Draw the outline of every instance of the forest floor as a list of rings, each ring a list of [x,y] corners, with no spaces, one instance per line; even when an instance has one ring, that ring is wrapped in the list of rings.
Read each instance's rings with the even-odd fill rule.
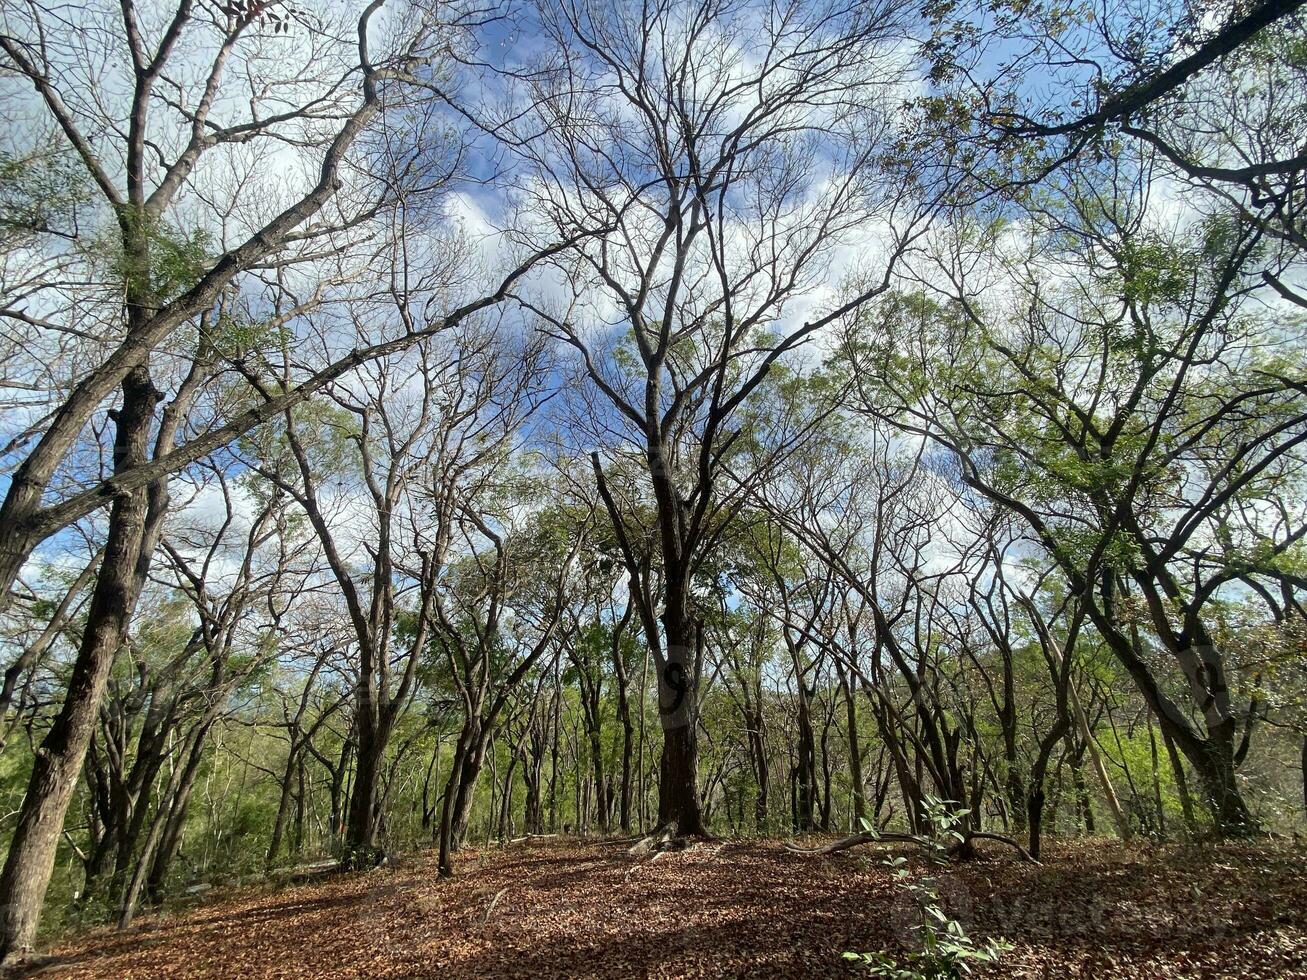
[[[881,863],[886,850],[871,847],[830,857],[797,856],[774,842],[713,842],[637,861],[619,845],[542,839],[461,854],[456,879],[438,879],[434,854],[418,854],[369,873],[324,875],[300,884],[210,892],[200,905],[142,918],[126,933],[97,929],[67,938],[23,974],[69,978],[240,977],[529,977],[838,976],[852,972],[840,956],[845,950],[901,950],[912,908]],[[1004,848],[989,844],[978,859],[944,870],[938,887],[948,907],[977,937],[1002,936],[1014,946],[987,975],[1033,977],[1307,977],[1307,846],[1278,842],[1216,847],[1155,847],[1083,840],[1048,844],[1044,866],[1025,865]]]

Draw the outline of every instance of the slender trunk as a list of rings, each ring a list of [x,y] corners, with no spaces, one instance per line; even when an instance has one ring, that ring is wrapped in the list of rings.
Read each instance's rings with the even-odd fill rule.
[[[1072,779],[1085,832],[1091,835],[1095,833],[1095,821],[1090,798],[1088,792],[1079,755],[1071,755],[1069,762],[1072,774]]]
[[[609,829],[611,807],[606,790],[606,783],[602,750],[601,735],[597,723],[586,726],[591,755],[597,815],[601,830],[606,834]],[[595,717],[597,720],[597,708]]]
[[[271,870],[279,853],[284,830],[289,818],[293,792],[293,783],[298,752],[298,747],[293,742],[281,782],[278,808],[264,865]]]
[[[1304,814],[1307,815],[1307,734],[1304,734],[1302,740],[1300,766],[1303,779],[1303,792]]]
[[[852,795],[852,812],[854,828],[859,828],[866,815],[866,802],[863,769],[855,699],[853,691],[842,666],[836,661],[836,667],[844,700],[849,754],[849,767]]]
[[[797,734],[795,829],[800,832],[810,832],[815,826],[814,813],[815,754],[814,737],[811,722],[809,699],[806,688],[800,675],[799,680]]]
[[[131,925],[158,848],[162,841],[168,826],[167,812],[162,805],[151,824],[134,870],[119,907],[118,929],[124,929]],[[174,768],[165,791],[160,797],[161,801],[178,799],[183,781],[187,775],[190,766],[182,765]],[[216,705],[209,709],[211,715],[200,722],[192,735],[192,745],[187,748],[188,759],[192,748],[202,748],[205,735],[217,709]]]
[[[1191,836],[1195,836],[1199,831],[1183,763],[1176,749],[1174,742],[1163,730],[1162,734],[1165,747],[1169,758],[1181,805],[1183,817],[1187,833]]]
[[[342,817],[345,783],[353,747],[353,740],[347,736],[343,741],[337,766],[331,770],[330,800],[331,832],[333,843],[344,834],[344,822]]]
[[[301,752],[296,767],[295,819],[294,821],[291,845],[292,854],[298,857],[302,855],[304,850],[308,803],[308,794],[306,768],[304,756]]]
[[[829,751],[829,739],[832,715],[828,715],[820,742],[822,766],[822,785],[820,805],[820,826],[823,832],[829,832],[831,828],[832,796],[832,769]]]
[[[150,902],[155,905],[162,901],[168,874],[180,848],[191,796],[202,760],[205,737],[201,736],[193,745],[187,759],[186,766],[181,783],[173,800],[163,838],[152,864],[145,891]]]
[[[767,826],[769,802],[769,774],[765,743],[764,721],[761,709],[761,696],[755,698],[753,708],[746,706],[746,726],[748,730],[748,742],[756,789],[754,813],[755,829],[761,833]]]
[[[634,747],[634,728],[631,717],[630,690],[630,681],[622,645],[622,638],[634,611],[633,604],[628,602],[622,617],[614,628],[610,654],[614,672],[616,700],[616,714],[623,731],[620,794],[618,816],[622,833],[629,833],[631,828],[632,776],[632,759]]]
[[[1152,777],[1154,797],[1154,803],[1157,815],[1157,826],[1159,834],[1166,835],[1164,804],[1161,787],[1160,774],[1160,757],[1158,749],[1155,728],[1150,717],[1148,721],[1148,729],[1152,770]]]
[[[551,766],[549,784],[549,823],[551,831],[555,832],[559,829],[558,812],[558,785],[562,695],[561,690],[561,666],[555,665],[555,685],[551,716],[551,736],[550,743]]]
[[[633,789],[632,772],[634,745],[634,727],[629,716],[629,707],[622,714],[623,733],[620,814],[620,828],[625,833],[630,833],[631,827]]]
[[[1068,675],[1068,698],[1077,730],[1088,751],[1093,768],[1119,836],[1124,840],[1130,840],[1132,835],[1130,824],[1117,796],[1104,760],[1088,720],[1073,679]],[[1050,651],[1055,658],[1055,662],[1060,666],[1062,654],[1054,645],[1050,645]]]
[[[641,830],[648,826],[648,817],[647,808],[648,794],[645,780],[646,776],[645,752],[646,746],[646,702],[648,690],[648,669],[652,654],[651,649],[646,649],[642,665],[640,693],[640,709],[637,776],[639,791],[639,818]]]

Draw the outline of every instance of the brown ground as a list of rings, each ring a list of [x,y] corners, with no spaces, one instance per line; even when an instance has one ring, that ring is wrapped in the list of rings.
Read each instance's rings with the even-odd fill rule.
[[[636,862],[619,845],[541,840],[462,856],[459,878],[438,880],[433,856],[421,855],[371,873],[329,876],[275,890],[234,890],[172,915],[144,919],[126,934],[102,929],[69,939],[37,972],[43,977],[533,977],[830,976],[848,972],[839,955],[846,950],[895,949],[909,912],[875,851],[820,859],[790,854],[774,843],[710,843]],[[1284,843],[1214,849],[1146,849],[1095,841],[1053,846],[1043,868],[1020,863],[1000,848],[945,874],[939,891],[976,936],[1003,935],[1015,945],[992,975],[1034,977],[1307,977],[1307,848]]]

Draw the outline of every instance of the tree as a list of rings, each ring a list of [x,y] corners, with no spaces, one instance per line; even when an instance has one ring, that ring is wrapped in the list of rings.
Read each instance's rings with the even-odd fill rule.
[[[1121,3],[1104,12],[1052,3],[1003,4],[998,9],[971,3],[940,2],[928,7],[935,32],[925,48],[935,89],[922,100],[922,151],[932,154],[961,201],[1024,196],[1063,169],[1127,148],[1158,155],[1159,178],[1174,182],[1210,209],[1235,211],[1277,245],[1262,256],[1261,279],[1289,302],[1307,307],[1307,298],[1284,267],[1301,263],[1307,240],[1297,199],[1307,164],[1300,133],[1307,105],[1307,65],[1299,43],[1304,27],[1302,0],[1258,0],[1241,5]]]
[[[592,515],[543,510],[526,521],[513,521],[509,508],[490,508],[487,501],[472,500],[461,506],[460,533],[469,554],[436,598],[435,611],[440,625],[435,634],[436,646],[444,655],[462,703],[463,721],[454,750],[441,813],[439,867],[441,875],[453,876],[453,854],[462,843],[479,775],[504,713],[526,678],[551,647],[562,644],[563,613],[574,586],[573,569],[584,544]],[[521,503],[504,499],[501,504]]]
[[[997,225],[975,238],[963,230],[937,251],[935,266],[919,280],[936,288],[936,297],[903,292],[887,302],[849,343],[863,411],[935,440],[957,455],[965,484],[1022,517],[1068,581],[1085,614],[1137,685],[1165,732],[1195,768],[1218,829],[1226,835],[1249,831],[1254,823],[1235,779],[1239,709],[1230,650],[1219,643],[1213,619],[1225,587],[1236,582],[1296,580],[1292,556],[1303,531],[1296,518],[1264,524],[1252,516],[1263,498],[1296,479],[1306,430],[1298,356],[1288,343],[1299,325],[1255,314],[1248,304],[1248,266],[1264,234],[1260,226],[1220,219],[1173,231],[1153,221],[1142,197],[1131,206],[1129,169],[1108,165],[1108,176],[1085,174],[1032,216],[1031,235],[1006,251]],[[1178,667],[1195,717],[1178,706],[1157,672],[1160,661]],[[995,273],[1011,291],[1012,305],[979,297],[980,282]],[[1151,644],[1135,643],[1135,628],[1149,630]],[[972,262],[979,254],[999,258],[997,267]],[[1113,190],[1106,199],[1099,178]]]
[[[745,406],[772,369],[881,287],[873,286],[834,308],[823,306],[815,288],[843,247],[850,247],[873,219],[887,227],[884,249],[891,262],[914,232],[919,213],[903,186],[875,165],[892,138],[900,7],[892,3],[770,7],[666,0],[655,5],[567,3],[539,8],[540,29],[553,45],[551,68],[529,76],[530,121],[515,124],[530,181],[523,187],[546,234],[554,238],[600,221],[614,233],[557,256],[568,299],[558,303],[517,293],[546,331],[574,349],[596,396],[594,430],[606,449],[642,475],[639,497],[622,504],[600,453],[592,456],[597,482],[635,588],[631,592],[657,671],[663,744],[658,825],[680,835],[703,832],[697,783],[696,662],[702,639],[693,593],[696,576],[742,498],[726,465],[738,445]],[[630,519],[635,504],[650,510],[660,591],[657,595]],[[614,314],[623,332],[616,344],[606,327]],[[548,138],[527,141],[527,133],[548,129]]]
[[[286,24],[287,13],[251,3],[212,8],[183,1],[171,13],[122,5],[116,31],[85,33],[58,8],[27,5],[8,22],[0,41],[6,73],[36,90],[34,143],[56,134],[95,191],[108,228],[101,248],[84,254],[110,256],[112,289],[90,290],[95,355],[86,369],[79,364],[46,416],[15,438],[10,454],[32,443],[14,467],[0,512],[0,609],[8,604],[12,584],[35,545],[54,531],[111,501],[107,541],[65,704],[36,757],[18,826],[0,880],[6,900],[0,922],[0,957],[11,958],[30,947],[51,871],[57,841],[114,656],[124,639],[167,513],[169,473],[266,417],[256,411],[234,427],[195,441],[178,458],[174,446],[195,398],[221,363],[206,335],[217,300],[240,275],[283,249],[326,244],[333,233],[365,220],[389,199],[389,174],[362,183],[363,194],[316,224],[311,223],[336,198],[362,136],[389,108],[403,106],[411,71],[450,30],[422,17],[396,19],[393,43],[374,62],[369,27],[379,1],[365,9],[350,42],[334,31],[311,32],[307,61],[277,60],[301,86],[304,102],[283,101],[284,86],[263,86],[266,49]],[[196,186],[205,156],[234,146],[277,145],[304,124],[317,133],[308,145],[317,173],[287,199],[254,211],[260,217],[209,256],[205,228],[178,232],[169,219],[193,197],[207,199]],[[114,426],[112,477],[51,505],[43,499],[88,425],[118,387],[122,405],[108,414]],[[156,388],[151,357],[164,341],[199,320],[199,342],[156,426],[156,409],[165,396]],[[56,334],[85,319],[82,305],[56,292],[50,304],[59,314],[41,319]],[[229,100],[226,86],[243,74],[264,98]],[[208,65],[194,74],[182,70],[182,52],[201,52]],[[5,296],[6,315],[35,327],[38,321]],[[48,233],[54,243],[76,240],[78,228],[60,225]],[[231,101],[249,107],[250,117],[219,122]],[[122,80],[131,95],[125,102],[100,96]],[[337,375],[357,362],[353,355],[333,367]],[[229,203],[232,215],[244,207],[241,195]]]

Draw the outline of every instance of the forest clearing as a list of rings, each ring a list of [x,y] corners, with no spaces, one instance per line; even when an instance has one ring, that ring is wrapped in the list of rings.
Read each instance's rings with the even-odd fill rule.
[[[0,970],[50,976],[862,976],[883,978],[1305,976],[1307,781],[1307,0],[0,0]]]
[[[53,978],[152,977],[334,978],[399,977],[781,977],[857,975],[841,956],[846,951],[894,947],[903,942],[904,909],[883,865],[848,853],[826,859],[797,855],[772,842],[712,841],[642,859],[628,857],[622,844],[537,839],[468,853],[467,872],[453,881],[440,880],[429,851],[368,873],[336,874],[298,885],[223,891],[191,908],[144,919],[128,932],[95,931],[62,944],[26,974]],[[1250,980],[1307,976],[1307,876],[1302,875],[1303,847],[1282,842],[1255,846],[1130,848],[1109,839],[1051,843],[1042,868],[987,848],[982,858],[946,871],[944,890],[950,909],[979,935],[1004,935],[1012,944],[1000,975],[1020,977],[1242,977]]]

